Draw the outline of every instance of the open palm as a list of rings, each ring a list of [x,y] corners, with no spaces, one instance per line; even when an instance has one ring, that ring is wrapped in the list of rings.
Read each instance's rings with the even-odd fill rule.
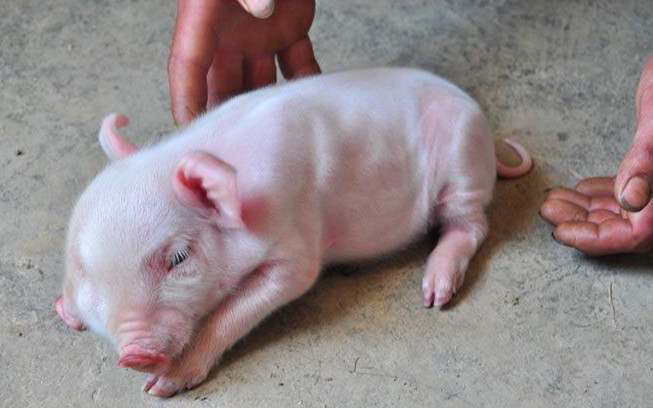
[[[551,191],[542,206],[540,212],[543,218],[555,225],[554,238],[561,243],[574,247],[581,251],[591,255],[650,251],[653,247],[653,205],[649,204],[641,212],[629,212],[621,208],[614,195],[615,187],[615,177],[595,177],[582,180],[574,189],[560,188]]]

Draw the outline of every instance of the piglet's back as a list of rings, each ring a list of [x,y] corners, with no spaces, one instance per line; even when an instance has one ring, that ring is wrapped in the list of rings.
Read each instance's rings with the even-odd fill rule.
[[[299,185],[297,178],[312,177],[326,195],[340,196],[347,191],[365,184],[365,180],[351,178],[355,175],[413,173],[422,148],[419,138],[419,95],[430,90],[438,90],[467,98],[458,88],[443,79],[423,71],[403,68],[379,68],[330,74],[308,78],[270,87],[236,97],[200,118],[179,136],[169,141],[169,153],[193,150],[202,150],[212,153],[237,169],[239,185],[276,188],[292,179],[294,185]],[[403,159],[403,168],[398,162],[388,163],[386,159],[389,155]]]

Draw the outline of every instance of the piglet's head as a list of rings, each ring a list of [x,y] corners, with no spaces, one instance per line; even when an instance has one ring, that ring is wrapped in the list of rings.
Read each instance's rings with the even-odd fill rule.
[[[156,147],[140,150],[119,134],[117,128],[128,124],[125,116],[111,115],[104,120],[99,137],[101,146],[112,162],[93,181],[79,199],[72,216],[66,248],[66,272],[62,296],[56,301],[56,309],[62,320],[72,328],[79,330],[89,327],[111,341],[118,348],[120,366],[147,372],[161,372],[171,360],[178,356],[191,339],[198,322],[234,288],[242,276],[241,259],[232,246],[243,239],[226,239],[244,231],[234,169],[214,156],[203,152],[180,153]]]

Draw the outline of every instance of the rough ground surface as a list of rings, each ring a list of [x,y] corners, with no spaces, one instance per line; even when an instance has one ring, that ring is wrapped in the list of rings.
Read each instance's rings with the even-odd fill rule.
[[[129,132],[138,143],[154,140],[174,128],[170,117],[165,67],[175,10],[172,1],[3,0],[0,4],[0,319],[0,407],[254,406],[271,407],[423,407],[649,407],[653,378],[653,278],[650,255],[591,259],[552,242],[550,227],[538,218],[538,207],[550,186],[574,184],[579,177],[614,173],[635,128],[632,100],[640,69],[653,48],[653,7],[649,1],[355,0],[318,0],[317,19],[311,34],[324,71],[379,65],[417,65],[447,76],[479,98],[499,137],[510,136],[522,141],[534,153],[537,169],[519,181],[499,182],[491,214],[491,236],[470,267],[464,291],[447,311],[425,310],[420,305],[420,280],[429,244],[394,262],[384,262],[352,272],[331,271],[309,295],[274,315],[234,348],[202,387],[164,402],[140,392],[143,375],[118,368],[116,353],[89,333],[74,333],[57,320],[53,307],[62,275],[62,248],[67,219],[76,197],[105,161],[95,138],[102,116],[111,111],[125,112],[134,120]]]

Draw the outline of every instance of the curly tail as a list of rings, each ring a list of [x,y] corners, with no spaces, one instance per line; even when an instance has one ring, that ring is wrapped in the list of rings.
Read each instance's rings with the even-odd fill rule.
[[[510,167],[502,163],[497,158],[497,173],[499,177],[510,179],[520,177],[524,175],[530,171],[533,165],[531,156],[525,148],[520,144],[510,139],[504,139],[504,143],[509,146],[520,156],[521,162],[518,166]]]

